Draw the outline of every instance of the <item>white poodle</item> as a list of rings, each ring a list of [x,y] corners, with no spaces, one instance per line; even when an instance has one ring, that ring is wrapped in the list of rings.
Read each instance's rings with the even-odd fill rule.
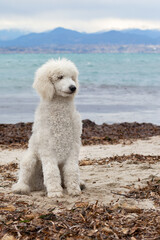
[[[78,71],[74,63],[66,59],[62,59],[54,60],[52,59],[40,67],[36,73],[33,86],[41,96],[41,100],[35,114],[35,119],[32,131],[32,135],[29,141],[29,147],[24,157],[20,163],[19,181],[13,186],[13,192],[21,194],[28,194],[32,191],[36,190],[40,190],[45,187],[46,188],[48,197],[61,197],[63,192],[63,187],[66,187],[69,195],[79,195],[81,191],[80,184],[78,160],[81,141],[80,136],[81,138],[82,125],[80,116],[75,107],[74,102],[74,97],[78,89]]]

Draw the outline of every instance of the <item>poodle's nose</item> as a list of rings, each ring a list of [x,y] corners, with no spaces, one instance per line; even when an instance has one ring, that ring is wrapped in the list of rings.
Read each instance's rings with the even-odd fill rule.
[[[76,88],[74,85],[72,85],[68,88],[70,89],[72,93],[75,92]]]

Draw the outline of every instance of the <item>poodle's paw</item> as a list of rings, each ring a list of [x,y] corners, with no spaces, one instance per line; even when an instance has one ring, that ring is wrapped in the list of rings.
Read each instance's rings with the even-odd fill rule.
[[[71,188],[67,189],[69,195],[74,196],[79,196],[81,194],[81,190],[79,186],[78,186],[74,188]]]
[[[23,183],[17,183],[12,186],[12,191],[17,194],[20,194],[29,195],[30,191],[30,190],[29,186]]]
[[[63,195],[62,191],[56,191],[52,192],[48,192],[47,196],[50,198],[54,198],[58,197],[58,198],[63,196]]]

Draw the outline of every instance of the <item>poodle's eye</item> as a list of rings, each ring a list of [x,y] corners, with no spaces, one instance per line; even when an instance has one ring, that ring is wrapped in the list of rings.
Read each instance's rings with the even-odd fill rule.
[[[64,79],[62,78],[65,76],[61,75],[59,77],[58,75],[58,80]]]

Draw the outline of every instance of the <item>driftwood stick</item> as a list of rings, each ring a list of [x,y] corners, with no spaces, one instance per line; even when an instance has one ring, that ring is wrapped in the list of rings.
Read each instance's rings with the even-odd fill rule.
[[[126,195],[126,194],[115,192],[111,191],[112,194],[123,196],[127,198],[132,198],[137,199],[135,197]]]

